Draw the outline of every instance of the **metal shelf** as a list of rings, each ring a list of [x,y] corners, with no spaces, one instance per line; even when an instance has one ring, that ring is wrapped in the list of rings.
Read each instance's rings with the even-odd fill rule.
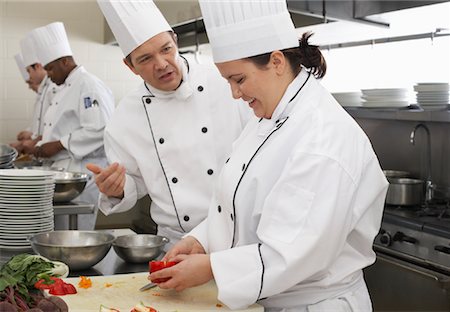
[[[364,108],[358,107],[348,107],[344,109],[354,118],[371,119],[393,120],[410,121],[420,121],[437,122],[450,123],[450,110],[429,111],[425,111],[421,109],[400,109],[396,110],[390,109]]]

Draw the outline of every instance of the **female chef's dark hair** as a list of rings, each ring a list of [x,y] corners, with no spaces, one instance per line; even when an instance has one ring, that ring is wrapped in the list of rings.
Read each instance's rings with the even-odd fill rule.
[[[300,72],[302,65],[308,69],[317,78],[321,78],[325,76],[327,66],[324,58],[317,45],[309,45],[308,40],[313,34],[309,32],[304,33],[299,41],[299,46],[297,47],[281,50],[289,62],[291,69],[295,76]],[[270,59],[271,53],[267,53],[246,58],[259,67],[265,67],[268,63]]]

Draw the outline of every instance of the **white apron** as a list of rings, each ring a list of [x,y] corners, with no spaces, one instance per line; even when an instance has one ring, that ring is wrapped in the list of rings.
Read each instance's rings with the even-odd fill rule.
[[[100,200],[100,208],[105,215],[131,209],[139,198],[149,194],[152,201],[150,211],[152,217],[158,226],[158,233],[167,236],[174,243],[206,217],[214,185],[218,174],[231,150],[232,143],[239,135],[247,118],[252,115],[248,109],[243,110],[238,101],[233,100],[227,83],[218,73],[216,67],[187,63],[180,57],[183,74],[183,82],[175,92],[165,92],[159,91],[142,82],[138,89],[128,95],[121,101],[105,131],[105,150],[110,163],[117,162],[125,166],[126,171],[125,195],[122,201],[101,195]]]
[[[111,115],[114,108],[114,100],[111,90],[99,79],[85,70],[82,66],[78,66],[69,75],[63,85],[59,86],[47,110],[44,120],[43,140],[38,143],[40,145],[45,143],[59,140],[66,149],[49,158],[54,161],[52,166],[65,169],[69,171],[90,173],[85,166],[89,161],[103,167],[107,164],[103,146],[103,135],[106,122]],[[74,200],[96,205],[95,211],[91,214],[78,215],[78,229],[92,230],[95,226],[97,212],[98,190],[93,179],[89,179],[84,192]],[[68,216],[55,216],[55,229],[68,229]]]
[[[303,69],[284,94],[271,119],[263,119],[249,123],[235,144],[231,156],[220,175],[214,198],[211,204],[207,220],[191,232],[211,254],[211,262],[213,273],[219,292],[219,299],[232,309],[243,308],[256,302],[263,305],[270,311],[301,311],[322,301],[339,297],[364,286],[361,269],[374,262],[375,254],[372,249],[372,242],[379,229],[388,184],[381,169],[367,137],[357,124],[316,80]],[[367,303],[368,297],[363,295],[358,302]]]

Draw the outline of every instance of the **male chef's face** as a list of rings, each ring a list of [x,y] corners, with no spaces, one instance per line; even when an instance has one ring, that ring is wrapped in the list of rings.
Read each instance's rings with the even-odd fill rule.
[[[145,81],[155,88],[164,91],[172,91],[178,88],[182,79],[182,72],[177,63],[178,51],[174,36],[175,35],[169,32],[164,32],[155,36],[148,40],[131,52],[129,56],[124,61],[127,66],[137,75],[141,76]]]
[[[47,64],[44,68],[46,71],[48,76],[55,84],[60,85],[64,83],[66,78],[67,78],[67,74],[63,63],[64,62],[64,58],[60,58],[60,59],[55,60]]]
[[[30,77],[27,83],[30,89],[31,89],[36,92],[38,91],[39,86],[46,74],[46,73],[44,69],[41,64],[37,63],[26,67],[26,69]]]

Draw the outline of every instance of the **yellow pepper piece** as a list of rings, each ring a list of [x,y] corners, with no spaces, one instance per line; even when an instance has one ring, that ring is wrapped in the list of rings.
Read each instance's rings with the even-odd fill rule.
[[[92,287],[92,283],[91,279],[85,276],[80,276],[80,283],[79,281],[78,285],[80,288],[84,288],[86,289]]]

